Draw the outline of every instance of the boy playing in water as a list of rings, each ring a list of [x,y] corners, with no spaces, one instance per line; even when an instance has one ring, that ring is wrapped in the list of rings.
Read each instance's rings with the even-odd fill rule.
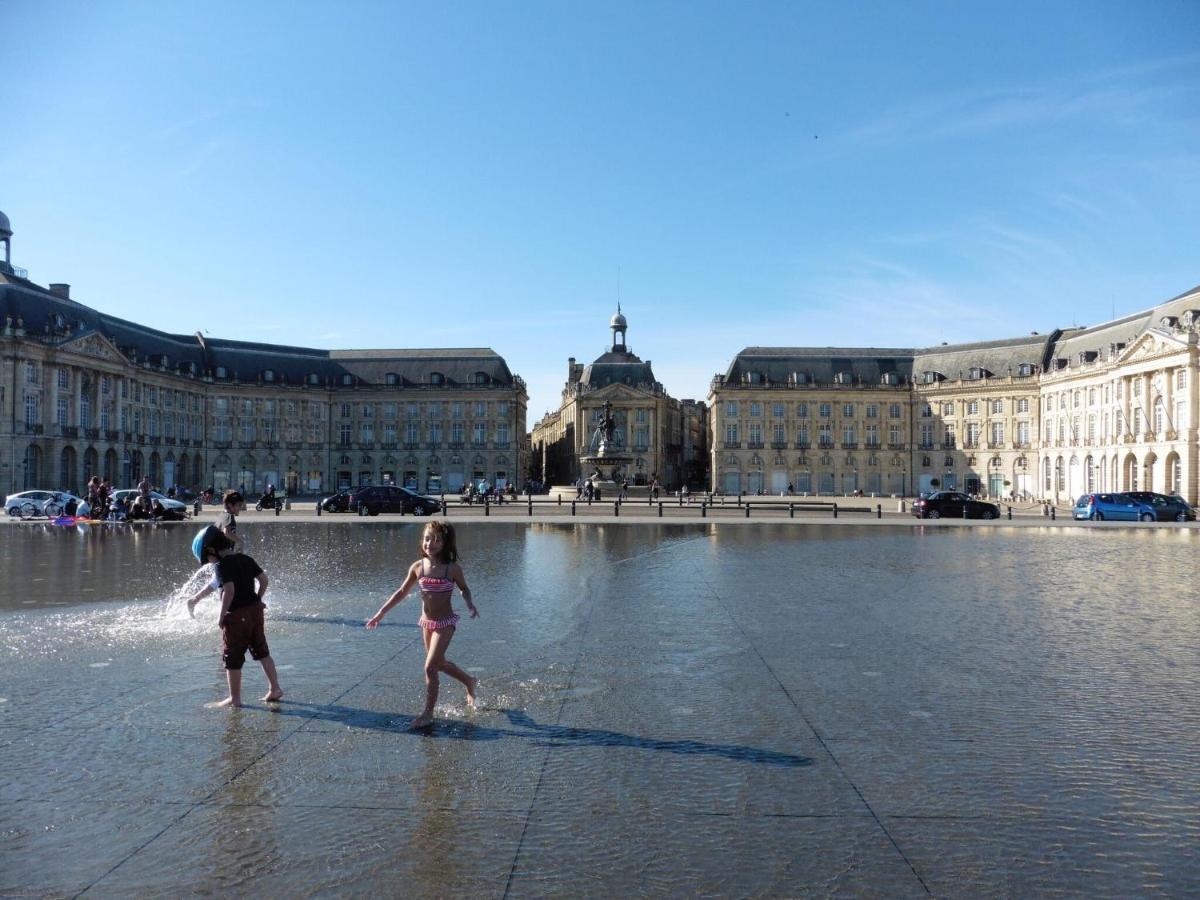
[[[247,650],[262,666],[269,684],[269,690],[261,699],[266,702],[277,702],[283,698],[283,692],[279,684],[276,667],[271,657],[265,634],[263,597],[268,587],[267,575],[250,556],[235,552],[234,543],[218,531],[210,537],[202,552],[205,561],[216,561],[222,601],[218,622],[222,635],[222,656],[230,695],[216,706],[241,707],[241,676]]]
[[[240,512],[244,512],[246,508],[244,497],[241,493],[233,489],[225,490],[223,497],[224,511],[217,520],[216,527],[228,538],[233,541],[238,552],[242,552],[245,546],[237,532],[236,515]]]

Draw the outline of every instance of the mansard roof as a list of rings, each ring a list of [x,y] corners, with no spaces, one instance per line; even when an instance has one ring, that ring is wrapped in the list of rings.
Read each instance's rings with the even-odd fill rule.
[[[275,382],[289,384],[315,383],[340,387],[348,374],[355,384],[386,384],[392,374],[397,384],[430,384],[435,373],[447,384],[487,384],[512,385],[519,382],[502,357],[489,348],[328,350],[225,339],[201,334],[183,335],[167,333],[94,310],[17,276],[0,274],[0,316],[20,320],[28,336],[64,340],[76,338],[91,332],[100,333],[123,352],[132,363],[159,366],[175,372],[214,376],[220,367],[230,379],[253,383],[269,370]]]
[[[922,373],[933,372],[950,381],[968,380],[972,378],[1015,375],[1020,373],[1022,365],[1034,366],[1033,372],[1042,370],[1054,341],[1060,333],[1056,331],[1046,335],[1032,335],[1006,339],[958,344],[946,344],[914,351],[913,370],[919,380]]]
[[[723,377],[726,383],[748,383],[781,384],[807,383],[824,384],[833,383],[838,376],[849,377],[853,383],[879,384],[886,375],[895,375],[900,383],[906,383],[911,377],[913,350],[908,348],[748,347],[736,355]]]
[[[653,387],[656,382],[649,360],[644,362],[636,355],[630,351],[614,349],[603,354],[586,367],[580,380],[582,384],[592,388],[600,388],[613,384],[624,384],[635,386]]]

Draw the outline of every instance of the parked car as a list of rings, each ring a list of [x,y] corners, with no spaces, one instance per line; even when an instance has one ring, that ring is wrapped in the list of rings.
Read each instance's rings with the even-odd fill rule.
[[[1196,520],[1196,512],[1187,502],[1177,495],[1166,495],[1154,492],[1140,491],[1126,492],[1126,495],[1140,502],[1148,504],[1153,507],[1158,521],[1176,521],[1180,522]]]
[[[955,491],[935,491],[914,501],[912,505],[912,514],[918,518],[936,519],[941,518],[963,518],[996,519],[1000,517],[1000,508],[996,504],[972,499],[963,493]]]
[[[152,499],[159,501],[167,511],[187,514],[188,505],[182,501],[170,498],[157,491],[151,491],[150,495]],[[135,489],[119,489],[112,494],[114,502],[120,500],[131,506],[139,492]]]
[[[422,515],[430,515],[440,511],[442,505],[436,499],[418,494],[408,489],[394,485],[380,485],[360,488],[350,496],[349,507],[352,512],[363,508],[368,515],[377,515],[381,512]]]
[[[1139,501],[1125,493],[1089,493],[1079,496],[1073,511],[1073,518],[1079,520],[1152,521],[1156,519],[1155,508],[1149,504]]]
[[[31,490],[9,495],[6,499],[5,509],[8,516],[27,518],[38,516],[56,517],[65,513],[72,514],[82,499],[68,492],[37,490]]]
[[[346,512],[350,510],[350,498],[355,493],[354,489],[347,488],[338,490],[335,494],[326,497],[319,501],[321,509],[326,512]]]

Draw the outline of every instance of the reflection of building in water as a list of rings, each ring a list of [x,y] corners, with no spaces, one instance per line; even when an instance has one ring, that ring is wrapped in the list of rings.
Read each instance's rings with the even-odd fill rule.
[[[144,475],[159,486],[240,486],[259,492],[269,482],[295,493],[393,481],[428,492],[457,491],[466,479],[515,480],[525,471],[526,389],[491,349],[322,350],[166,333],[100,313],[71,299],[68,284],[37,285],[10,263],[10,224],[0,213],[0,239],[6,247],[0,266],[0,312],[5,316],[3,382],[13,393],[0,418],[0,482],[9,492],[31,488],[80,489],[90,474],[108,475],[119,486],[132,486]]]
[[[630,459],[628,472],[619,473],[633,484],[648,484],[654,476],[668,488],[677,487],[685,475],[691,475],[699,487],[706,459],[703,432],[703,403],[674,400],[654,377],[650,360],[642,361],[626,344],[627,319],[619,309],[610,321],[612,347],[585,367],[572,357],[568,361],[568,375],[559,409],[546,414],[532,429],[532,469],[550,484],[570,484],[586,472],[580,458],[597,454],[606,402],[611,405],[613,438],[607,449]],[[613,473],[604,470],[606,479]]]
[[[1042,498],[1065,502],[1085,492],[1138,490],[1177,493],[1196,504],[1200,480],[1197,424],[1200,288],[1146,311],[1095,327],[1056,330],[1047,335],[920,349],[750,347],[737,354],[724,374],[714,376],[709,393],[712,489],[731,493],[784,492],[790,484],[796,493],[848,494],[857,489],[876,494],[906,494],[939,487],[1003,498]]]

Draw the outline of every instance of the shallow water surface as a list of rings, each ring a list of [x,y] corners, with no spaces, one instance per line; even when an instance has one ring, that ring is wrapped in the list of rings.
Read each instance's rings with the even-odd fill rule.
[[[248,550],[271,576],[267,631],[286,701],[234,711],[205,708],[224,694],[214,600],[187,615],[186,586],[204,583],[188,550],[194,527],[125,530],[6,527],[0,546],[0,893],[119,895],[267,892],[276,895],[403,891],[415,895],[809,894],[966,895],[1196,893],[1200,768],[1192,752],[1200,737],[1196,531],[1176,528],[1094,529],[539,524],[497,522],[459,525],[463,564],[482,617],[461,622],[447,655],[483,681],[480,709],[467,709],[460,684],[443,675],[436,724],[424,733],[408,731],[424,693],[418,600],[405,600],[374,633],[362,628],[416,558],[421,525],[247,525]],[[261,696],[266,681],[248,659],[245,696]]]

